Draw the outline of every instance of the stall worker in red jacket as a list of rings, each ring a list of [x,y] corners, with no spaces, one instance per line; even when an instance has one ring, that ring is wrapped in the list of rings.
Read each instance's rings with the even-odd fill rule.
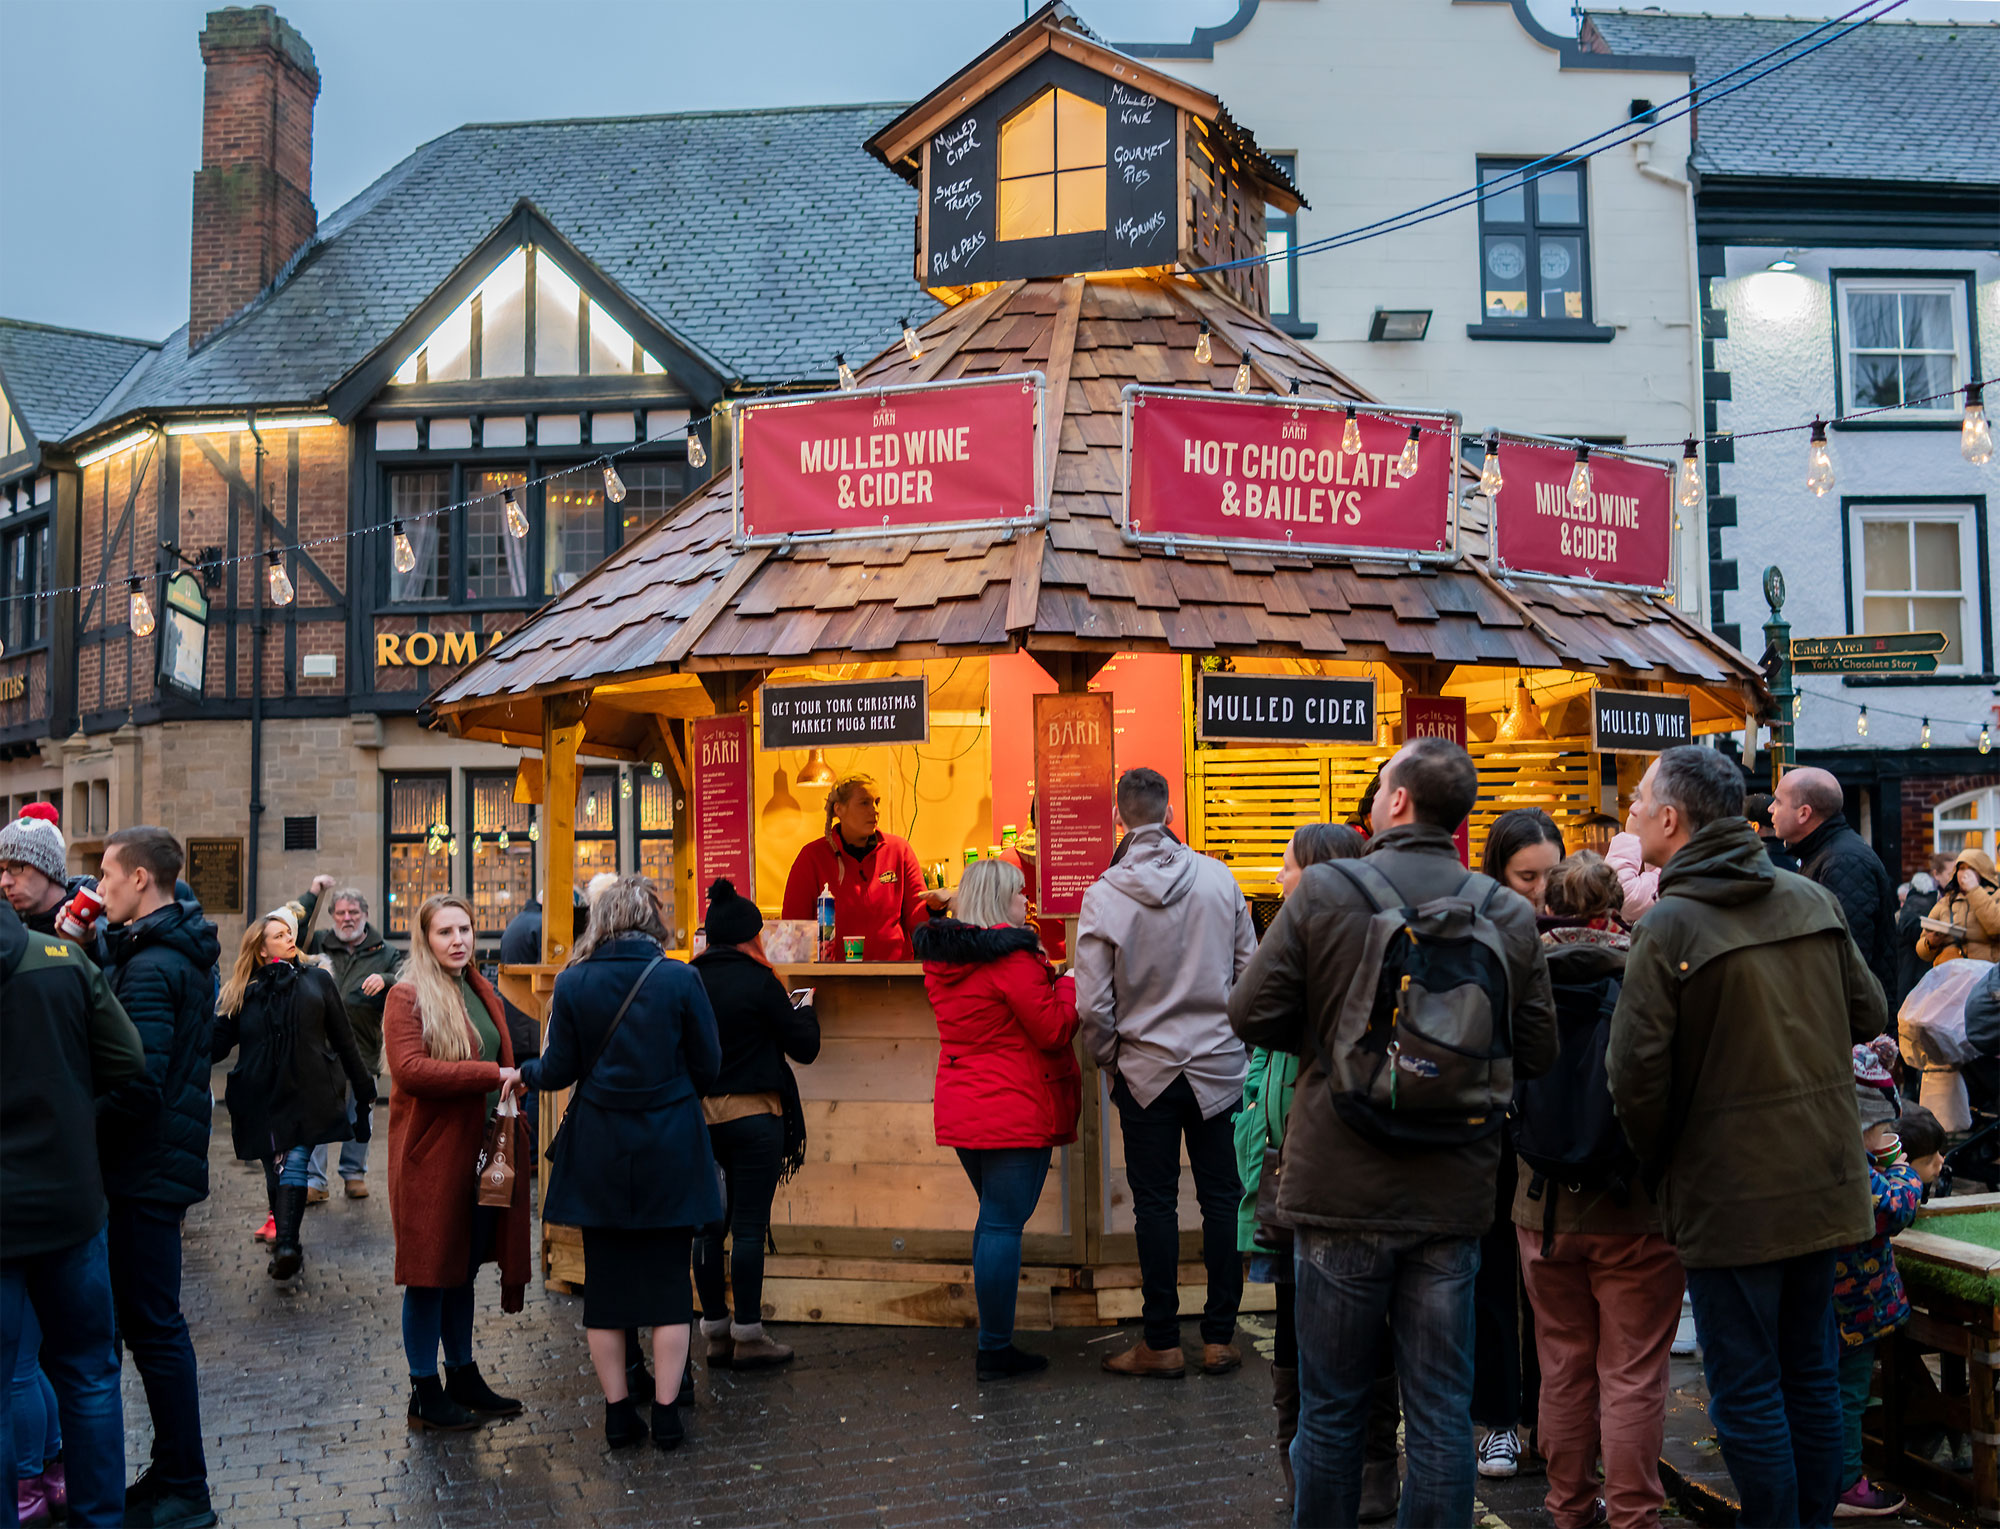
[[[922,870],[907,840],[878,829],[882,795],[874,779],[859,774],[842,777],[828,791],[825,806],[825,834],[803,847],[789,872],[781,916],[788,920],[813,920],[823,889],[830,890],[834,899],[836,936],[842,941],[855,936],[864,940],[862,959],[873,963],[911,960],[910,932],[926,917],[927,904],[942,908],[947,894],[926,892]]]
[[[1012,1342],[1023,1230],[1041,1198],[1053,1148],[1076,1141],[1081,1077],[1072,1044],[1078,1025],[1073,978],[1056,976],[1027,917],[1024,881],[1018,868],[998,859],[969,865],[957,893],[956,918],[937,916],[918,928],[914,937],[941,1042],[934,1098],[936,1141],[956,1150],[979,1199],[972,1260],[979,1327],[976,1375],[981,1382],[1041,1371],[1049,1360],[1016,1348]]]

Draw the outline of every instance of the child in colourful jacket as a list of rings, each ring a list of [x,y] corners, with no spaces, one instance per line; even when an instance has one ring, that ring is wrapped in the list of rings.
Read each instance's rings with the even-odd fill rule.
[[[1875,1206],[1875,1237],[1836,1254],[1834,1304],[1841,1345],[1839,1376],[1844,1426],[1843,1480],[1847,1483],[1836,1508],[1836,1517],[1872,1517],[1893,1515],[1905,1505],[1903,1494],[1872,1482],[1862,1471],[1862,1429],[1880,1340],[1909,1319],[1909,1306],[1894,1260],[1890,1239],[1912,1222],[1922,1198],[1923,1183],[1907,1161],[1894,1127],[1901,1108],[1890,1069],[1896,1042],[1882,1037],[1852,1049],[1855,1084]]]

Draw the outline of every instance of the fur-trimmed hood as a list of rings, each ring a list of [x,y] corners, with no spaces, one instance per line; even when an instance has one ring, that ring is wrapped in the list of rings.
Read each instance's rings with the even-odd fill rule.
[[[990,927],[977,926],[948,917],[934,916],[913,930],[912,945],[918,960],[935,965],[980,965],[994,962],[1016,952],[1036,953],[1041,945],[1039,934],[1030,927],[1005,925]]]

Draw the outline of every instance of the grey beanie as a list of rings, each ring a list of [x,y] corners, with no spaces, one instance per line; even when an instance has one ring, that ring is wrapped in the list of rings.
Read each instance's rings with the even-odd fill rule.
[[[0,828],[0,862],[19,862],[40,871],[50,880],[60,883],[66,880],[66,844],[59,828],[43,819],[21,817]]]

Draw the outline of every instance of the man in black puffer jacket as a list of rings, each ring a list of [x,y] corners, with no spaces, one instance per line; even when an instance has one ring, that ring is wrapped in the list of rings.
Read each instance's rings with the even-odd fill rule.
[[[1772,826],[1800,863],[1800,872],[1832,893],[1845,914],[1850,932],[1868,967],[1888,996],[1897,993],[1896,927],[1898,911],[1893,882],[1873,848],[1843,820],[1844,792],[1834,775],[1822,769],[1808,767],[1792,770],[1781,779],[1771,805]]]
[[[200,1529],[217,1521],[209,1501],[195,1356],[180,1304],[182,1223],[187,1207],[207,1197],[211,1114],[210,1059],[219,939],[197,902],[173,896],[184,859],[180,843],[158,826],[121,829],[106,841],[100,887],[110,922],[108,978],[145,1044],[146,1073],[109,1096],[99,1108],[99,1143],[108,1197],[111,1275],[120,1333],[144,1382],[154,1430],[151,1466],[127,1494],[127,1522],[161,1529]]]

